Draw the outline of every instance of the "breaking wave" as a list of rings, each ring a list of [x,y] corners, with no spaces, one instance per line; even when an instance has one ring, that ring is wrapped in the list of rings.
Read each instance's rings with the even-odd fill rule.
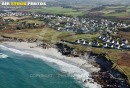
[[[8,50],[6,51],[11,51],[18,54],[25,55],[30,55],[36,58],[42,59],[43,61],[48,62],[54,63],[59,66],[57,67],[60,68],[61,71],[66,73],[72,77],[73,77],[80,82],[82,82],[85,88],[87,87],[88,88],[101,88],[101,86],[94,82],[93,83],[91,82],[92,83],[88,82],[84,83],[85,80],[89,80],[88,79],[93,81],[93,79],[89,78],[89,72],[88,72],[85,70],[78,67],[64,62],[58,59],[53,59],[53,58],[42,55],[34,54],[36,53],[32,52],[28,53],[28,52],[12,48],[7,47],[3,45],[0,45],[1,49]]]

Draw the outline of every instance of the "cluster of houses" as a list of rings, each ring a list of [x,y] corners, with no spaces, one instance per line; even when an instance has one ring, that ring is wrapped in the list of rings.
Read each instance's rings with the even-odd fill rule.
[[[103,33],[100,37],[99,35],[99,40],[100,38],[103,42],[103,47],[108,48],[122,49],[130,49],[130,45],[128,45],[128,40],[126,39],[120,39],[113,36],[109,36],[111,35],[108,33],[104,34]]]
[[[0,27],[0,29],[5,29],[5,28],[7,24],[10,28],[14,29],[18,29],[31,28],[39,28],[44,26],[45,25],[44,22],[38,23],[34,22],[36,21],[30,23],[23,20],[24,19],[26,20],[28,18],[24,18],[25,15],[26,16],[31,16],[35,18],[36,17],[42,17],[43,15],[37,13],[33,13],[33,14],[29,12],[15,11],[7,10],[2,11],[0,13],[0,17],[1,21],[0,22],[1,22]],[[10,23],[14,22],[14,19],[8,18],[5,19],[4,17],[11,17],[9,16],[19,17],[24,17],[22,18],[19,18],[15,20],[17,21],[16,24],[15,22],[13,26],[10,25]]]
[[[9,29],[7,28],[14,29],[18,30],[28,28],[32,29],[37,28],[41,28],[45,26],[44,22],[34,23],[36,22],[27,22],[26,20],[24,21],[20,20],[19,22],[13,23],[13,25],[10,25],[11,22],[15,22],[14,21],[13,19],[1,19],[0,23],[1,21],[0,28],[0,29],[4,30],[2,29]]]
[[[1,11],[0,12],[0,17],[14,16],[16,17],[27,16],[31,16],[35,18],[39,17],[43,17],[47,15],[45,15],[40,13],[33,13],[29,11],[19,11],[7,10],[3,10]]]
[[[104,33],[104,32],[115,33],[118,31],[118,28],[126,28],[130,26],[122,23],[110,21],[103,19],[94,19],[83,17],[74,17],[59,15],[51,15],[47,14],[35,13],[18,11],[11,11],[7,10],[5,11],[0,12],[0,17],[11,16],[17,16],[15,17],[24,16],[33,16],[31,17],[36,18],[40,17],[42,19],[40,20],[46,21],[46,24],[50,27],[55,29],[59,31],[64,31],[78,33]]]
[[[32,23],[29,23],[25,21],[21,22],[20,22],[16,24],[13,28],[16,29],[21,30],[19,29],[29,28],[33,29],[34,28],[39,28],[44,27],[44,23],[34,23],[36,22]]]
[[[74,43],[82,45],[96,47],[105,48],[118,49],[128,49],[129,50],[130,49],[130,45],[128,45],[128,40],[124,39],[119,39],[115,37],[110,36],[110,34],[106,33],[107,34],[101,34],[103,35],[99,36],[99,39],[103,41],[99,43],[97,40],[89,41],[87,41],[83,39],[79,39],[74,42]]]
[[[102,19],[97,19],[99,20],[95,19],[88,18],[76,17],[72,17],[62,16],[58,16],[46,15],[48,16],[43,16],[43,20],[44,19],[48,20],[48,23],[46,24],[50,25],[48,26],[55,29],[59,31],[65,31],[79,33],[105,33],[103,32],[116,33],[118,30],[118,28],[126,28],[130,26],[122,23],[110,21]]]
[[[7,10],[3,10],[5,11],[0,12],[0,17],[15,16],[17,17],[24,16],[29,16],[33,15],[29,12],[16,11]]]
[[[97,47],[101,47],[100,43],[99,42],[95,40],[91,41],[87,41],[83,39],[79,39],[74,42],[77,44],[79,44],[89,46]]]
[[[103,19],[94,19],[82,17],[73,17],[60,15],[56,15],[42,14],[38,13],[22,12],[4,11],[5,12],[0,12],[0,17],[7,16],[33,16],[31,17],[36,18],[40,17],[41,19],[41,21],[43,21],[50,27],[56,29],[54,30],[63,31],[78,33],[100,33],[103,35],[99,36],[100,41],[101,39],[102,41],[102,43],[100,43],[96,40],[90,41],[89,42],[82,39],[76,40],[75,42],[76,44],[87,45],[97,47],[111,48],[120,49],[130,49],[130,46],[128,44],[128,40],[124,39],[119,39],[109,35],[111,34],[109,33],[114,33],[118,32],[118,28],[127,28],[130,26],[122,23],[110,21]],[[20,22],[15,25],[15,29],[32,28],[41,27],[45,25],[46,24],[36,24],[35,22],[33,23]],[[2,20],[7,23],[7,22],[11,20],[12,19],[8,19],[6,20]]]

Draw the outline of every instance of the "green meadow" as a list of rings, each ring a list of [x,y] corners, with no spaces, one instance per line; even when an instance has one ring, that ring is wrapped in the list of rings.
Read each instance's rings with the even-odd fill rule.
[[[70,8],[56,7],[45,7],[47,8],[37,9],[32,10],[32,12],[38,12],[50,14],[60,14],[74,16],[79,16],[84,15],[84,13],[80,11],[78,11],[74,9]]]
[[[114,17],[121,18],[125,18],[130,16],[130,5],[127,6],[123,5],[118,5],[114,6],[105,6],[100,10],[96,11],[92,11],[98,13],[103,13],[103,16],[108,17]],[[120,12],[120,10],[121,10],[121,11]],[[124,10],[124,11],[123,12],[123,10]]]

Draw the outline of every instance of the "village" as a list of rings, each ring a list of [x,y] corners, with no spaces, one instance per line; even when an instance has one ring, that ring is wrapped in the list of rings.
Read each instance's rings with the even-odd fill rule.
[[[90,41],[88,42],[83,39],[79,39],[74,42],[74,43],[83,45],[97,47],[101,48],[116,49],[123,49],[130,50],[130,45],[128,45],[128,40],[124,39],[120,39],[109,35],[111,34],[107,33],[105,34],[101,34],[103,35],[99,36],[99,39],[103,42],[100,42],[97,40]]]
[[[113,36],[115,35],[119,32],[118,28],[128,28],[129,26],[128,24],[120,23],[121,22],[116,22],[105,19],[94,19],[83,17],[75,17],[60,15],[56,15],[42,14],[38,13],[24,12],[20,12],[14,11],[16,12],[10,11],[5,11],[3,12],[0,13],[1,20],[2,18],[0,28],[6,29],[7,24],[9,25],[11,29],[15,30],[19,30],[28,28],[32,29],[37,28],[41,28],[45,26],[45,25],[55,30],[63,32],[62,31],[78,34],[96,34],[100,35],[95,39],[92,39],[92,41],[87,41],[87,36],[86,39],[78,39],[73,41],[69,41],[69,42],[73,42],[75,44],[80,44],[80,45],[96,47],[103,48],[119,49],[123,49],[130,50],[130,46],[128,45],[128,41],[127,39],[123,39]],[[31,18],[24,18],[15,20],[13,19],[8,18],[4,19],[4,17],[10,17],[12,16],[17,17],[17,18],[29,16]],[[29,19],[31,19],[31,23],[29,20],[29,22],[25,21]],[[40,22],[36,22],[37,19]],[[9,24],[13,24],[13,26],[11,25]]]

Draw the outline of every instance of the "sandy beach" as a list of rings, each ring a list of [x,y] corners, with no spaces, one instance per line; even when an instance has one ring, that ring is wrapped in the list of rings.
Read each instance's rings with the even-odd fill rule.
[[[26,50],[26,52],[33,52],[31,51],[35,52],[39,52],[38,53],[43,55],[52,57],[56,59],[59,59],[70,64],[72,64],[84,69],[85,70],[89,71],[90,73],[93,72],[97,72],[101,69],[93,66],[94,65],[89,64],[87,60],[82,58],[83,57],[68,57],[63,55],[59,52],[58,51],[57,49],[53,48],[44,49],[40,47],[37,47],[36,43],[32,43],[22,42],[5,42],[2,44],[7,45],[17,48],[17,49]]]
[[[52,48],[44,49],[40,47],[37,47],[36,43],[19,42],[18,42],[4,42],[0,45],[3,45],[10,48],[7,49],[15,51],[16,53],[18,52],[22,54],[21,51],[24,53],[25,53],[29,54],[33,52],[33,53],[37,55],[35,56],[41,57],[39,56],[51,57],[46,59],[49,61],[52,60],[52,62],[59,64],[60,68],[62,68],[62,71],[69,72],[70,75],[72,75],[77,78],[78,76],[78,79],[82,79],[79,81],[82,81],[84,84],[84,86],[89,86],[91,88],[101,88],[100,85],[93,81],[93,79],[91,77],[91,73],[93,72],[97,72],[101,69],[93,66],[94,65],[89,64],[87,60],[86,60],[81,57],[68,57],[63,55],[59,52],[58,51],[56,48]],[[63,67],[67,65],[68,65],[68,67]],[[51,59],[52,58],[54,59]]]

